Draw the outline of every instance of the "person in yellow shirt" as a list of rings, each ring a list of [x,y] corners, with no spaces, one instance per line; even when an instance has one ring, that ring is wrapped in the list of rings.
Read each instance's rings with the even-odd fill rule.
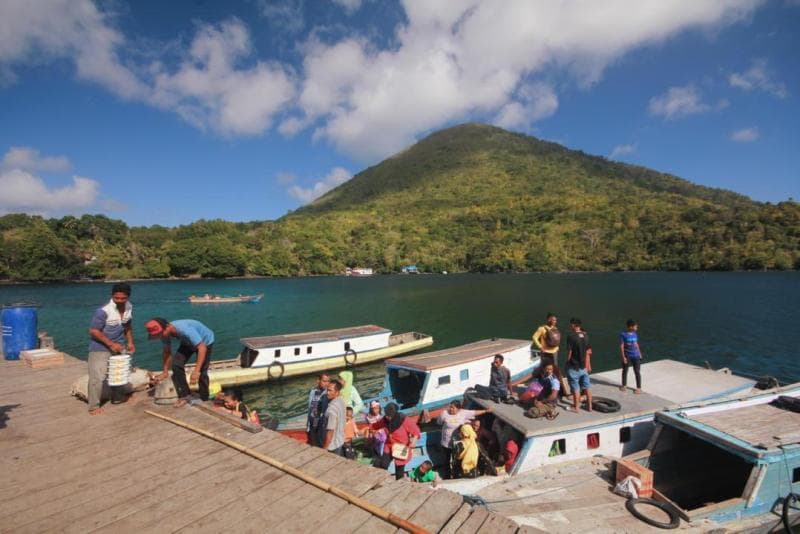
[[[541,353],[541,365],[553,364],[557,365],[557,356],[561,335],[557,327],[557,317],[552,313],[548,313],[545,324],[540,326],[532,335],[532,340],[534,345]]]

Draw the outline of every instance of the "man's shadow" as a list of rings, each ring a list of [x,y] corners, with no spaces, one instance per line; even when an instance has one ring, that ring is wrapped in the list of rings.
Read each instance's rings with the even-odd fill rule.
[[[6,422],[9,418],[8,413],[14,409],[20,406],[20,404],[15,404],[11,405],[6,405],[0,406],[0,429],[6,428]]]

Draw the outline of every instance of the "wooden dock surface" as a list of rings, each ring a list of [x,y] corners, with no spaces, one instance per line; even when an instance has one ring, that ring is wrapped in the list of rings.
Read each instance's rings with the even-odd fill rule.
[[[216,532],[220,531],[301,533],[327,528],[335,532],[397,532],[398,528],[341,499],[221,443],[144,413],[148,409],[190,423],[260,452],[365,499],[432,532],[495,533],[536,532],[529,527],[520,527],[510,519],[464,503],[460,495],[444,490],[433,490],[406,480],[397,481],[385,471],[371,468],[308,446],[269,430],[252,434],[190,407],[157,406],[144,393],[121,405],[106,405],[104,414],[90,418],[86,404],[70,396],[71,382],[87,372],[85,361],[66,356],[64,366],[34,370],[17,361],[0,360],[0,473],[4,474],[0,494],[0,532]]]

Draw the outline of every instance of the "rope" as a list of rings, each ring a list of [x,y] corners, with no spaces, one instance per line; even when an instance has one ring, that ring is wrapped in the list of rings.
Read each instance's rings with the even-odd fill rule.
[[[368,501],[309,475],[300,470],[238,443],[190,424],[146,409],[145,413],[176,425],[187,429],[235,449],[329,493],[334,495],[401,529],[413,534],[428,534],[429,531],[391,513],[379,507]]]

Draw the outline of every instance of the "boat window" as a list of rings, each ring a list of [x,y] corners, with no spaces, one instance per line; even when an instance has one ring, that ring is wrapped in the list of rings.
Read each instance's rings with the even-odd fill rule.
[[[258,351],[251,349],[245,346],[240,353],[240,357],[241,367],[246,368],[251,367],[253,362],[258,355]]]
[[[350,342],[349,341],[344,343],[344,350],[347,351],[351,350]]]
[[[469,379],[469,371],[468,369],[464,369],[460,371],[460,381],[465,381]]]
[[[295,356],[299,356],[300,354],[300,348],[298,347],[294,349],[294,354]]]
[[[311,354],[312,352],[312,346],[308,346],[306,352],[307,354]]]
[[[562,455],[566,453],[566,441],[564,437],[560,439],[554,440],[551,446],[548,456],[551,457]]]
[[[276,349],[274,352],[274,356],[275,358],[279,358],[281,354],[281,350],[280,349]]]
[[[388,368],[390,390],[394,400],[400,404],[401,408],[407,408],[415,406],[419,403],[422,391],[425,381],[425,373],[409,371],[405,369]]]
[[[438,379],[438,385],[443,385],[450,384],[450,375],[443,375],[445,376],[440,376]]]
[[[587,449],[596,449],[600,447],[600,436],[598,432],[587,434]]]
[[[793,471],[792,483],[795,483],[800,482],[800,467],[796,468],[794,468]]]
[[[619,437],[619,442],[622,443],[626,443],[630,441],[631,439],[631,427],[627,426],[626,426],[620,428]]]

